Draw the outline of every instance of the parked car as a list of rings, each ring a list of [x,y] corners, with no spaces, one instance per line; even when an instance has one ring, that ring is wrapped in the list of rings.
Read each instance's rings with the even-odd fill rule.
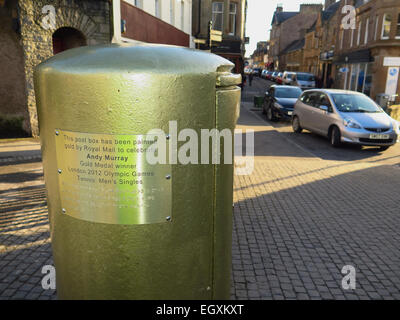
[[[265,69],[263,70],[262,70],[261,74],[261,78],[262,78],[266,79],[266,75],[268,71],[269,70]]]
[[[273,73],[273,71],[268,71],[266,74],[266,78],[267,80],[271,80],[271,77]]]
[[[283,82],[283,72],[281,72],[276,76],[276,80],[275,80],[277,84],[282,84]]]
[[[302,93],[302,90],[298,87],[289,86],[283,85],[272,85],[269,89],[265,94],[263,108],[263,112],[266,116],[269,121],[275,121],[279,119],[288,119],[292,117],[293,109],[296,102]]]
[[[321,89],[317,90],[308,90],[304,92],[296,103],[294,109],[292,123],[293,131],[299,133],[306,129],[329,138],[332,146],[336,147],[343,143],[348,143],[371,146],[379,146],[381,150],[385,150],[396,143],[400,134],[398,122],[392,118],[379,106],[374,101],[364,94],[352,91],[337,90],[331,89]]]
[[[310,73],[298,72],[297,72],[295,78],[296,76],[296,80],[294,82],[293,80],[293,85],[297,86],[304,90],[309,89],[315,88],[316,86],[316,80],[314,75]]]
[[[260,69],[262,68],[254,68],[253,70],[253,74],[256,76],[260,76],[262,70]]]
[[[273,74],[271,76],[271,81],[275,81],[277,76],[278,76],[279,72],[277,71],[273,72]]]
[[[286,85],[292,85],[293,83],[296,79],[296,73],[294,72],[290,72],[286,71],[285,73],[284,71],[283,78],[283,84]]]

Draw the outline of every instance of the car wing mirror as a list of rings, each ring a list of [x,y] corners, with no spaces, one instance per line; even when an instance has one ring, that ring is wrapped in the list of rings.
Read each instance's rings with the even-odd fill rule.
[[[325,105],[320,105],[320,107],[319,108],[324,111],[327,112],[329,111],[329,107]]]

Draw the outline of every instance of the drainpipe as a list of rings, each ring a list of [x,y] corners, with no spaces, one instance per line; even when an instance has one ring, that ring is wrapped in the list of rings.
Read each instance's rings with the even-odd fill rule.
[[[120,43],[122,42],[121,31],[121,0],[112,0],[112,16],[113,32],[112,43]]]
[[[198,27],[196,35],[195,33],[195,38],[197,39],[200,33],[201,29],[201,0],[198,0]]]

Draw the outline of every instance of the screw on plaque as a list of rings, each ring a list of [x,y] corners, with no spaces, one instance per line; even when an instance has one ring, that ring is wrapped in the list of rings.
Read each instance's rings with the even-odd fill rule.
[[[65,214],[66,213],[66,209],[64,208],[62,208],[62,213]]]
[[[59,131],[56,130],[55,133],[58,137],[59,134]]]
[[[61,174],[62,172],[62,170],[60,169],[58,169],[58,173]]]
[[[168,140],[170,139],[170,135],[168,133],[166,136],[167,141]]]
[[[171,179],[171,175],[166,175],[166,179],[169,180]]]
[[[172,216],[167,216],[166,219],[169,223],[172,219],[171,218],[171,217]]]

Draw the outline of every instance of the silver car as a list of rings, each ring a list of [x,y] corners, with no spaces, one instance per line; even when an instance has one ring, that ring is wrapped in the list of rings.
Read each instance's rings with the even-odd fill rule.
[[[305,90],[317,87],[316,86],[316,80],[314,75],[309,73],[299,72],[297,72],[291,84],[295,86],[297,86],[304,90]]]
[[[294,109],[292,120],[292,125],[294,132],[299,133],[304,129],[306,129],[321,135],[329,137],[332,146],[336,147],[343,143],[350,143],[371,146],[379,146],[381,150],[385,150],[396,143],[399,136],[400,136],[399,123],[384,112],[382,108],[364,94],[352,91],[348,91],[328,89],[322,89],[320,90],[309,90],[304,92],[296,103]]]

